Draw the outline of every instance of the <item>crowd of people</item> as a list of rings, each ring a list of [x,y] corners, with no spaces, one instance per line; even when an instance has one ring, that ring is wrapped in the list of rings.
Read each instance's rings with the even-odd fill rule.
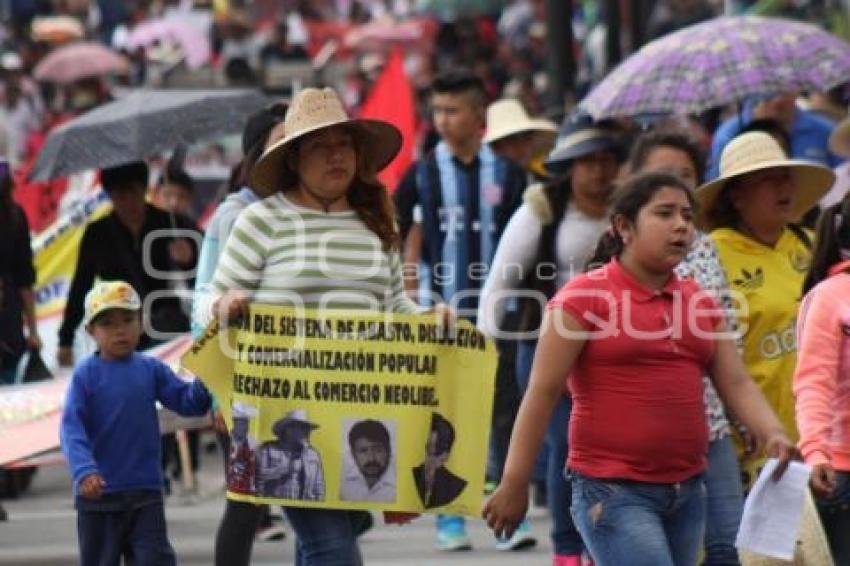
[[[850,306],[844,292],[850,270],[850,185],[841,173],[850,154],[850,126],[835,123],[835,100],[845,104],[843,87],[828,93],[772,93],[748,99],[736,112],[666,118],[639,125],[629,120],[596,121],[581,111],[568,112],[561,123],[544,118],[539,76],[545,64],[542,2],[517,2],[501,19],[464,20],[440,27],[431,58],[409,61],[426,125],[417,159],[394,188],[382,185],[377,176],[401,150],[401,134],[393,123],[351,117],[360,96],[340,88],[308,88],[255,114],[246,122],[227,192],[203,232],[186,215],[193,181],[180,167],[168,168],[152,194],[149,165],[140,161],[101,170],[100,181],[114,211],[86,227],[59,335],[59,364],[74,369],[62,423],[62,447],[73,476],[82,564],[116,563],[125,554],[138,563],[176,563],[165,529],[163,502],[175,441],[160,441],[153,402],[188,415],[214,413],[230,493],[245,489],[250,465],[275,470],[293,449],[314,470],[311,490],[324,490],[320,464],[309,462],[309,420],[292,416],[275,425],[279,440],[262,447],[264,463],[244,459],[251,408],[233,405],[233,428],[227,431],[219,406],[232,400],[212,398],[198,379],[187,384],[141,350],[182,332],[199,336],[210,322],[238,319],[251,302],[288,305],[294,295],[307,307],[465,317],[497,341],[499,356],[487,477],[493,491],[483,511],[499,550],[519,551],[537,543],[527,518],[530,482],[535,484],[552,517],[553,566],[654,565],[739,565],[735,543],[745,494],[770,456],[784,466],[797,457],[812,466],[811,487],[835,564],[850,565],[850,463],[845,342]],[[30,226],[14,198],[14,170],[38,149],[21,141],[44,128],[42,94],[26,73],[33,60],[2,56],[5,157],[0,162],[0,322],[0,380],[11,383],[22,355],[41,346],[35,315]],[[372,526],[372,516],[362,511],[285,507],[283,512],[295,535],[297,565],[361,564],[358,537]],[[269,508],[228,498],[215,543],[215,564],[249,565],[255,533],[269,521]],[[219,54],[248,62],[307,55],[292,37],[303,9],[275,27],[273,42],[247,56],[245,39],[228,27]],[[464,517],[438,514],[435,545],[446,552],[472,548]],[[305,487],[267,478],[263,490],[293,499],[307,499]],[[79,84],[69,98],[85,105],[103,100],[102,82]],[[75,360],[72,347],[81,322],[98,352]],[[193,289],[191,305],[178,298],[180,289]],[[295,225],[306,227],[302,238],[291,238]],[[143,262],[148,246],[155,273]],[[141,305],[162,294],[143,315]],[[129,512],[135,528],[122,528]]]
[[[742,496],[768,455],[786,463],[801,454],[814,466],[812,484],[837,564],[846,563],[843,453],[841,351],[843,328],[839,286],[847,267],[842,246],[845,198],[824,210],[817,235],[798,223],[832,187],[836,177],[827,166],[787,156],[788,141],[768,123],[735,136],[721,151],[719,176],[699,185],[705,161],[691,134],[676,124],[662,124],[631,139],[621,127],[573,114],[555,141],[551,122],[529,118],[516,101],[500,100],[488,112],[485,86],[472,72],[450,71],[434,80],[432,107],[439,144],[411,168],[391,197],[374,177],[397,154],[401,139],[392,124],[350,119],[333,89],[304,89],[289,105],[266,110],[250,119],[243,139],[246,158],[205,237],[193,315],[196,331],[214,317],[237,318],[252,301],[274,304],[297,294],[307,305],[336,300],[335,307],[413,313],[450,304],[452,316],[467,317],[500,341],[500,364],[493,443],[488,471],[497,488],[483,511],[504,550],[520,550],[536,542],[526,520],[528,485],[533,477],[545,484],[553,519],[554,565],[577,565],[585,555],[598,564],[694,564],[702,551],[707,564],[738,564],[734,541],[742,511]],[[295,532],[299,564],[360,563],[357,537],[372,524],[367,513],[286,507],[284,511]],[[248,563],[261,506],[229,500],[216,543],[217,563]],[[322,234],[362,232],[364,265],[294,272],[284,259],[298,253],[319,263]],[[127,490],[119,478],[99,477],[85,466],[98,466],[98,444],[83,460],[64,442],[81,499]],[[472,548],[462,516],[437,516],[437,547],[447,551]],[[103,173],[111,197],[119,185],[143,195],[140,164]],[[512,385],[525,390],[508,449],[503,436],[513,423],[511,401],[499,400]],[[537,156],[500,156],[514,136],[546,155],[541,170]],[[101,322],[92,296],[86,302],[87,329],[101,345]],[[383,279],[352,285],[352,270],[371,268],[379,260]],[[293,221],[310,226],[305,240],[285,237]],[[81,372],[103,353],[76,366],[74,383],[88,378]],[[419,273],[405,286],[402,258]],[[120,220],[122,198],[114,198],[117,212],[100,223]],[[801,355],[798,363],[794,326],[799,324]],[[110,313],[136,309],[120,305],[103,308]],[[228,475],[239,475],[232,461],[225,465]],[[498,121],[511,115],[513,129]],[[330,529],[334,537],[312,536]],[[802,317],[796,316],[804,292]]]

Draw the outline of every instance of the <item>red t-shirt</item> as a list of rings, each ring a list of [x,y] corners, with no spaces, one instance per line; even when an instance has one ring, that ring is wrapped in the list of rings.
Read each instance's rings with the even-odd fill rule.
[[[661,291],[645,288],[615,260],[604,267],[575,278],[563,287],[550,302],[549,308],[561,308],[582,325],[590,334],[568,380],[573,402],[569,434],[569,468],[591,477],[669,483],[684,481],[705,469],[708,437],[703,398],[702,376],[713,354],[714,342],[711,333],[722,320],[721,312],[712,297],[691,280],[680,280],[673,274]]]

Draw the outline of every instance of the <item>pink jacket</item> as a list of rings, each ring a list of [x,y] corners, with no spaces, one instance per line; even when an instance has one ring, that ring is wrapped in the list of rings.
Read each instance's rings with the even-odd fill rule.
[[[798,348],[797,365],[794,377],[794,391],[796,398],[796,417],[800,435],[799,447],[807,463],[811,465],[830,463],[837,470],[850,471],[850,273],[840,272],[819,283],[804,298],[801,304],[797,324]],[[847,268],[849,264],[839,264],[836,268]]]

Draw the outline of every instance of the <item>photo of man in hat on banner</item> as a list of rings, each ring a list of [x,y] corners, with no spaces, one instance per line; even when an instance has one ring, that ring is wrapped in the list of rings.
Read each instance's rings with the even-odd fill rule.
[[[297,408],[273,424],[272,431],[278,440],[263,443],[260,449],[257,492],[263,496],[294,500],[321,501],[325,499],[325,486],[323,468],[320,454],[309,444],[309,434],[320,426],[308,420],[306,411]]]
[[[230,455],[228,460],[227,479],[228,490],[235,493],[250,495],[256,495],[256,480],[257,462],[256,449],[258,444],[256,439],[249,435],[250,420],[257,417],[258,413],[256,407],[240,402],[234,402],[232,409],[232,421]]]

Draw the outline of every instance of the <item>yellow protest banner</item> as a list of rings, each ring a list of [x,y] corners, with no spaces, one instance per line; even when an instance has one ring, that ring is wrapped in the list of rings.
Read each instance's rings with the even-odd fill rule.
[[[219,400],[232,437],[228,495],[239,500],[309,507],[388,510],[410,512],[433,511],[478,516],[481,507],[497,358],[494,345],[465,320],[446,333],[434,315],[409,315],[306,310],[254,304],[240,327],[221,332],[215,322],[183,358],[183,366],[201,377]]]
[[[84,199],[76,206],[33,240],[32,244],[37,278],[35,287],[37,316],[39,321],[60,315],[64,309],[67,296],[76,266],[80,244],[87,224],[104,216],[111,211],[111,204],[105,192],[98,191]]]

